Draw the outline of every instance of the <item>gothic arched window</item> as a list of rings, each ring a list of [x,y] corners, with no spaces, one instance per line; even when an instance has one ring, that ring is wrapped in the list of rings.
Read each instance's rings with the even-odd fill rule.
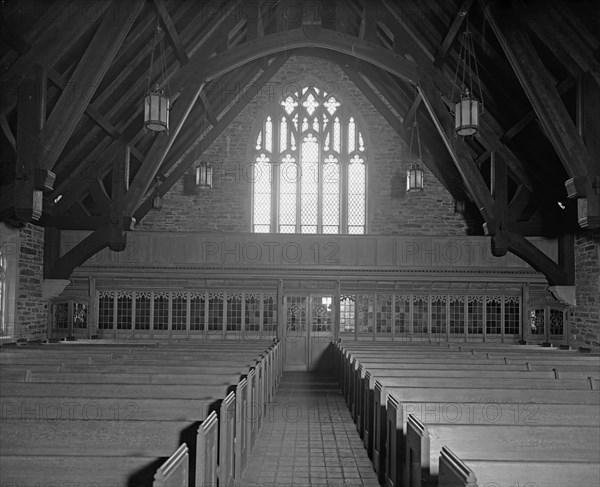
[[[301,91],[288,95],[281,101],[279,110],[266,115],[256,136],[253,178],[252,231],[257,232],[289,233],[366,234],[366,212],[367,160],[364,139],[354,116],[345,109],[337,98],[315,87],[305,87]]]

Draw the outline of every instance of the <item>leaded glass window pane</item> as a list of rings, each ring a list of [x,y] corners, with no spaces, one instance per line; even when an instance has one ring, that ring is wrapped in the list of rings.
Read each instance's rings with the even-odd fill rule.
[[[227,330],[232,331],[237,331],[241,330],[241,320],[242,316],[241,312],[242,304],[242,300],[241,293],[231,292],[227,294]]]
[[[504,306],[504,335],[518,335],[520,332],[520,298],[517,296],[506,296]]]
[[[132,296],[131,292],[117,292],[117,329],[132,329]]]
[[[551,335],[564,335],[564,315],[563,311],[556,309],[550,309],[550,317],[549,315],[550,323],[549,322],[550,331],[549,329]]]
[[[254,191],[253,208],[254,232],[269,232],[271,219],[271,194],[272,188],[271,184],[272,176],[272,168],[269,158],[264,153],[256,158],[253,170]]]
[[[396,336],[410,333],[410,297],[402,295],[396,295],[395,298],[394,334]]]
[[[323,188],[322,215],[323,233],[339,233],[340,209],[340,170],[338,160],[330,155],[325,161],[323,168]]]
[[[135,305],[135,330],[150,330],[150,306],[151,302],[150,297],[150,291],[143,291],[139,292],[136,292]]]
[[[318,165],[319,157],[319,147],[317,141],[310,133],[304,140],[302,146],[301,172],[300,176],[301,180],[301,203],[300,207],[301,213],[301,217],[302,233],[315,233],[318,216],[318,191],[319,169]]]
[[[292,233],[296,230],[297,206],[297,194],[298,172],[298,166],[295,159],[288,154],[284,157],[280,166],[280,182],[279,217],[280,233]]]
[[[428,296],[419,296],[415,295],[413,298],[413,331],[415,334],[420,333],[424,334],[428,333],[428,307],[429,305],[428,300]]]
[[[499,296],[487,296],[486,299],[486,334],[501,334],[501,316],[502,298]]]
[[[113,293],[109,291],[105,291],[100,293],[99,298],[99,325],[98,323],[99,329],[113,329],[113,320],[114,300]]]
[[[153,329],[158,330],[168,330],[168,314],[169,292],[155,292],[154,299],[154,316]]]
[[[172,299],[172,330],[186,330],[187,320],[187,295],[183,292],[174,292]]]
[[[349,233],[364,233],[365,222],[366,218],[365,212],[366,194],[366,174],[365,165],[363,164],[364,160],[358,156],[354,156],[350,162],[348,173],[348,229]]]
[[[450,296],[450,301],[449,308],[450,313],[449,330],[449,334],[464,334],[465,328],[465,315],[464,296]]]
[[[366,233],[366,154],[364,140],[355,116],[343,110],[342,103],[334,97],[316,88],[308,86],[296,91],[290,91],[280,103],[279,113],[272,112],[264,118],[255,146],[257,151],[254,156],[252,226],[254,232],[340,233],[361,234]],[[350,156],[341,160],[342,154]],[[347,207],[342,208],[342,200]]]
[[[468,296],[468,331],[469,335],[478,334],[483,334],[483,296]]]
[[[205,312],[206,306],[205,293],[203,292],[199,293],[195,292],[191,294],[190,303],[190,329],[196,331],[201,331],[205,330]]]
[[[355,297],[352,295],[340,296],[340,332],[354,332],[355,328]]]
[[[545,333],[545,324],[544,309],[536,309],[531,311],[530,312],[530,333],[533,335],[539,335],[543,336]]]

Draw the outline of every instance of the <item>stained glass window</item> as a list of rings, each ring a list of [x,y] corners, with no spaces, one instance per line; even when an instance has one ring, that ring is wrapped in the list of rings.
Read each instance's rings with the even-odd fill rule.
[[[256,136],[253,179],[252,228],[254,232],[352,234],[364,234],[366,230],[366,218],[367,152],[364,137],[357,119],[335,96],[315,87],[306,87],[289,95],[279,103],[276,111],[265,116]]]

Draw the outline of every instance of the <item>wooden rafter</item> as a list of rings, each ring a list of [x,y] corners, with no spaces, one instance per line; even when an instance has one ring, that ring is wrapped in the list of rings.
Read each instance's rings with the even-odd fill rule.
[[[514,232],[510,231],[507,236],[508,242],[508,247],[510,251],[524,260],[532,266],[536,270],[544,274],[548,280],[550,285],[567,285],[571,284],[567,274],[563,268],[535,246],[524,237]]]
[[[406,128],[402,122],[387,106],[371,88],[359,73],[350,68],[346,67],[343,63],[339,65],[349,78],[359,89],[363,94],[373,105],[408,146],[410,144],[411,132]],[[458,192],[456,183],[451,184],[446,172],[442,171],[439,163],[426,147],[424,153],[423,162],[432,172],[439,181],[445,186],[455,199],[463,199],[463,194]],[[393,104],[388,98],[388,103]]]
[[[457,35],[459,30],[463,23],[474,0],[463,0],[454,19],[443,40],[439,49],[436,54],[434,64],[439,67],[444,61],[450,47]]]
[[[79,162],[76,168],[69,176],[69,180],[58,186],[52,197],[63,194],[63,198],[55,208],[55,214],[65,213],[76,200],[84,195],[92,179],[88,176],[90,173],[104,175],[108,172],[115,153],[118,149],[118,143],[124,140],[128,142],[130,146],[134,146],[143,132],[139,119],[141,108],[137,109],[127,121],[120,124],[123,135],[117,140],[111,140],[103,145],[96,142],[96,147],[89,151],[83,161]],[[203,27],[200,35],[194,38],[191,30],[187,29],[184,33],[184,40],[188,41],[189,51],[192,61],[201,66],[206,60],[207,53],[212,53],[228,29],[227,22],[233,15],[242,0],[233,0],[224,6],[221,15],[211,15],[210,5],[202,10],[197,19],[211,18]],[[178,95],[184,85],[189,73],[182,73],[180,69],[173,77],[171,81],[171,87],[174,95]],[[122,94],[122,100],[128,100],[135,99],[142,88],[145,81],[141,79]],[[117,117],[122,113],[116,110],[125,104],[116,104],[106,116]],[[108,99],[108,89],[104,94],[99,95],[98,102]],[[133,155],[141,161],[145,157],[139,157],[138,151],[132,151]],[[110,84],[117,86],[122,74],[118,74],[116,81]]]
[[[163,1],[164,0],[154,0],[154,4],[165,28],[166,29],[167,37],[171,45],[180,64],[184,65],[190,60],[186,52],[179,35]]]
[[[196,154],[199,156],[206,150],[248,104],[249,100],[247,96],[241,96],[228,110],[219,120],[215,126],[201,139],[197,143],[201,145],[197,148],[174,168],[157,188],[158,194],[163,195],[175,184],[178,179],[182,177],[195,161]],[[286,59],[286,55],[280,54],[271,62],[269,66],[253,83],[253,87],[260,88],[265,85],[283,65]],[[138,222],[142,219],[152,207],[151,202],[151,197],[145,199],[134,212],[133,216]],[[163,171],[169,171],[172,167],[164,167]],[[173,165],[177,162],[173,160]]]
[[[304,26],[295,29],[268,35],[262,38],[243,44],[207,60],[201,68],[189,64],[182,69],[196,76],[202,74],[206,80],[212,80],[242,65],[265,56],[270,56],[280,52],[303,47],[322,48],[353,56],[379,67],[405,81],[414,84],[420,79],[416,63],[405,58],[375,44],[360,40],[356,37],[330,31],[317,26]]]
[[[574,177],[586,174],[589,157],[587,150],[573,122],[556,89],[552,79],[538,55],[526,32],[514,20],[513,14],[491,6],[485,9],[486,16],[516,75],[547,135],[569,176]]]
[[[423,41],[419,35],[411,26],[400,9],[388,0],[381,0],[383,4],[388,10],[390,18],[396,20],[396,30],[399,41],[403,43],[404,47],[417,61],[421,75],[429,77],[433,83],[432,88],[436,92],[444,94],[452,92],[452,82],[446,77],[445,73],[436,68],[434,64],[435,57],[433,48]],[[522,163],[509,147],[502,143],[501,136],[503,131],[499,124],[494,120],[490,113],[486,112],[485,117],[481,117],[478,139],[487,150],[496,152],[503,157],[511,171],[530,188],[534,187]],[[449,108],[453,109],[448,100],[444,97],[444,103],[448,104]]]
[[[38,64],[45,69],[51,68],[63,51],[79,40],[86,31],[93,27],[93,23],[86,20],[86,15],[83,11],[86,7],[83,3],[78,7],[73,7],[71,0],[60,0],[40,19],[39,24],[47,28],[32,43],[31,48],[17,59],[9,68],[0,74],[0,81],[4,84],[3,88],[8,93],[13,93],[15,96],[6,96],[1,98],[5,102],[0,109],[1,113],[6,114],[14,108],[16,101],[16,92],[19,82],[27,73],[31,66]],[[94,10],[94,14],[103,15],[110,6],[110,2],[98,2]],[[79,8],[79,11],[73,11],[72,8]],[[81,20],[76,22],[74,18]]]
[[[129,2],[124,2],[120,11],[121,17],[116,21],[112,15],[105,15],[86,52],[78,64],[69,81],[71,85],[77,88],[78,94],[75,101],[71,92],[63,92],[48,118],[40,136],[40,150],[37,157],[41,167],[51,170],[88,105],[90,100],[116,54],[143,5],[143,0],[133,0]]]
[[[441,98],[435,95],[431,87],[424,83],[418,86],[418,88],[424,104],[440,135],[449,153],[467,188],[489,228],[493,228],[495,224],[494,204],[490,193],[483,178],[477,169],[474,162],[466,149],[465,143],[463,139],[454,140],[447,122],[448,116],[448,112],[441,103]]]

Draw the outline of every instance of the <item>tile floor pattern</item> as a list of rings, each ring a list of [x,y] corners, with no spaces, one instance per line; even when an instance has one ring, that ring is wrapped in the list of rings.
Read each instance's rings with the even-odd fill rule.
[[[236,485],[240,487],[343,487],[358,486],[379,487],[373,467],[357,431],[347,406],[334,379],[314,374],[298,372],[286,372],[263,424],[262,428],[241,480]]]

